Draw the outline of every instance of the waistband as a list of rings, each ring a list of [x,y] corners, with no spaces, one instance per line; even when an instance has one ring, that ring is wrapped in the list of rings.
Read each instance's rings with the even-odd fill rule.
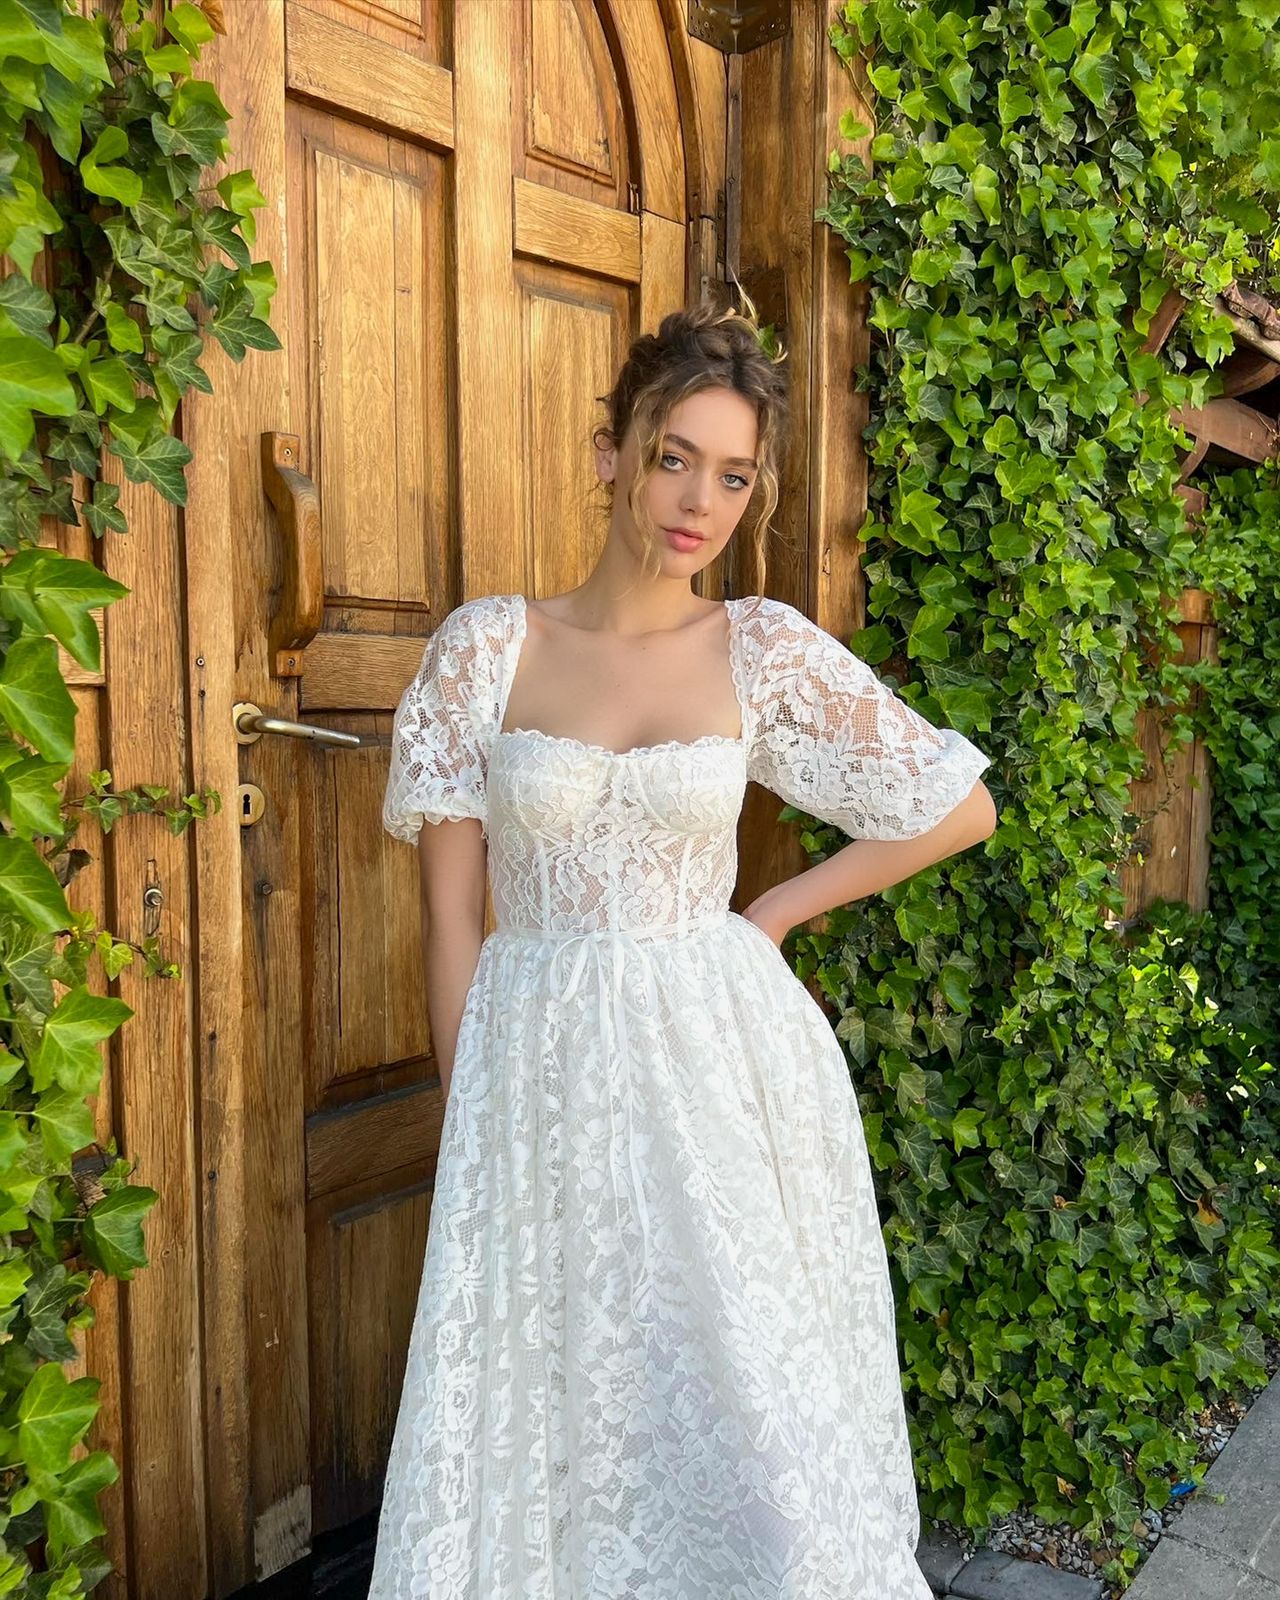
[[[626,928],[609,927],[594,929],[550,929],[510,924],[499,924],[494,931],[496,935],[543,940],[638,938],[681,936],[710,927],[723,926],[736,914],[724,908],[712,912],[681,918],[665,923],[647,924]]]

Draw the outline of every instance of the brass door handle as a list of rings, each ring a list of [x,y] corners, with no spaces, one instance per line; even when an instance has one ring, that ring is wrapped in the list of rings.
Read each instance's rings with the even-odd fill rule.
[[[319,725],[305,723],[264,713],[252,702],[237,702],[233,707],[233,722],[238,742],[246,744],[255,742],[264,733],[272,733],[309,740],[324,745],[360,748],[365,743],[359,735]]]

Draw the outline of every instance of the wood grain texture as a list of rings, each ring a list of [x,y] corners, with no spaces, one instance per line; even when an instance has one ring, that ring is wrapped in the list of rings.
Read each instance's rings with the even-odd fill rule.
[[[1195,739],[1175,752],[1169,748],[1169,712],[1146,706],[1138,715],[1138,737],[1147,761],[1143,772],[1130,786],[1130,808],[1141,824],[1136,839],[1138,856],[1126,863],[1120,873],[1126,920],[1132,920],[1158,900],[1182,901],[1196,910],[1206,909],[1208,896],[1211,763],[1201,739]],[[1206,611],[1200,591],[1188,591],[1179,608],[1184,620],[1176,624],[1180,647],[1173,660],[1186,664],[1216,660],[1216,626],[1200,619]],[[1182,710],[1193,711],[1202,699],[1201,690],[1191,689]]]
[[[724,281],[723,262],[718,256],[717,218],[724,201],[727,148],[726,144],[728,63],[722,52],[688,33],[685,0],[661,0],[660,8],[675,81],[676,110],[680,120],[685,163],[686,192],[684,232],[686,241],[686,294],[693,301],[704,297]]]
[[[454,92],[459,142],[455,160],[454,191],[467,200],[457,208],[454,247],[455,276],[457,457],[454,463],[458,489],[456,540],[461,565],[454,593],[458,599],[519,588],[524,575],[521,545],[522,402],[519,307],[514,278],[513,177],[519,172],[516,73],[522,27],[513,29],[517,8],[488,6],[481,0],[459,0],[454,18],[460,70]]]
[[[640,219],[607,206],[557,192],[518,177],[513,182],[514,249],[517,253],[630,283],[637,283],[641,277]]]
[[[633,174],[638,185],[643,210],[684,226],[687,222],[686,147],[692,132],[682,121],[665,18],[659,0],[602,0],[601,10],[623,68],[618,86],[629,123],[634,129]]]
[[[289,1246],[277,1227],[273,1203],[288,1192],[287,1144],[283,1175],[273,1153],[265,1184],[260,1171],[282,1097],[272,1093],[263,1046],[268,1027],[296,1028],[296,1016],[263,1013],[264,988],[257,964],[265,879],[256,880],[243,851],[246,844],[262,846],[278,826],[269,742],[242,748],[234,738],[229,711],[235,699],[251,699],[270,711],[289,710],[273,688],[265,595],[281,574],[272,513],[264,495],[259,462],[262,430],[291,430],[288,355],[252,352],[238,365],[213,344],[204,357],[215,389],[184,404],[184,427],[195,456],[189,474],[187,606],[192,636],[193,763],[224,796],[224,809],[213,829],[195,828],[200,877],[200,1166],[205,1248],[202,1271],[206,1337],[205,1400],[208,1485],[204,1517],[210,1530],[207,1588],[221,1596],[259,1575],[258,1506],[265,1500],[290,1552],[307,1546],[294,1518],[270,1509],[297,1503],[298,1475],[289,1469],[287,1425],[281,1461],[253,1427],[253,1398],[266,1392],[260,1350],[286,1395],[297,1366],[298,1340],[277,1333],[269,1289],[264,1300],[262,1280]],[[271,320],[286,333],[290,262],[286,244],[285,6],[274,0],[252,14],[230,7],[226,35],[215,38],[202,57],[232,115],[229,171],[249,166],[271,202],[258,213],[254,256],[272,261],[280,284]],[[241,773],[262,786],[270,804],[260,834],[243,837],[234,800]],[[293,1352],[294,1364],[278,1362],[270,1352]]]
[[[205,1499],[204,1443],[201,1424],[204,1354],[201,1322],[196,1117],[197,1074],[193,1034],[197,956],[190,842],[174,836],[163,816],[139,813],[113,828],[109,860],[111,925],[116,936],[139,943],[153,934],[183,975],[168,982],[145,978],[140,961],[124,968],[113,987],[135,1013],[110,1041],[110,1058],[118,1089],[115,1120],[122,1153],[137,1163],[134,1180],[154,1188],[162,1198],[145,1219],[149,1266],[122,1288],[129,1364],[129,1401],[126,1412],[131,1594],[160,1597],[206,1581],[203,1529],[186,1513]],[[127,482],[115,456],[104,456],[102,478],[117,485],[130,532],[103,543],[102,568],[131,591],[105,612],[107,740],[103,758],[117,789],[143,783],[167,785],[174,796],[192,788],[186,674],[187,640],[183,543],[178,511],[148,487]],[[163,897],[156,908],[143,902],[148,889]]]
[[[321,14],[306,4],[288,4],[287,87],[296,96],[308,96],[369,123],[386,125],[397,134],[413,137],[444,151],[454,146],[453,75],[446,67],[405,49],[403,37],[394,43],[356,31],[350,15]]]

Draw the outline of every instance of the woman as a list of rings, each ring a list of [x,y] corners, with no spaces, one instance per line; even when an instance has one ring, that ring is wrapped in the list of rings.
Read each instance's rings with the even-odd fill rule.
[[[758,490],[757,540],[775,506],[786,393],[750,319],[703,304],[671,315],[632,346],[596,441],[598,475],[615,490],[601,559],[577,590],[535,602],[518,594],[478,596],[444,617],[397,709],[384,826],[420,848],[430,1022],[447,1098],[424,1267],[383,1501],[370,1600],[929,1600],[914,1554],[919,1529],[888,1270],[855,1091],[831,1024],[778,949],[789,927],[877,891],[990,835],[996,813],[979,775],[989,759],[956,731],[935,729],[888,690],[863,662],[790,605],[757,595],[716,604],[693,595],[690,579],[722,552]],[[748,778],[848,833],[850,845],[733,913],[737,822]],[[483,938],[485,874],[491,881],[498,928]]]

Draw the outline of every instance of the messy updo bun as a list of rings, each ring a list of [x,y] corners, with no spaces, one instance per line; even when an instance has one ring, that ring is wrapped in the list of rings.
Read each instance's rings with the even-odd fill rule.
[[[620,447],[630,426],[636,429],[637,467],[630,494],[630,508],[646,545],[646,570],[652,557],[656,576],[659,532],[642,507],[642,488],[658,466],[670,414],[677,403],[704,389],[719,387],[734,390],[756,406],[758,423],[756,484],[736,535],[750,540],[753,574],[763,586],[765,543],[779,498],[781,448],[790,412],[783,348],[768,349],[751,300],[739,286],[746,314],[705,299],[663,316],[656,333],[644,333],[633,342],[610,394],[598,398],[609,414],[592,435],[599,445]]]

